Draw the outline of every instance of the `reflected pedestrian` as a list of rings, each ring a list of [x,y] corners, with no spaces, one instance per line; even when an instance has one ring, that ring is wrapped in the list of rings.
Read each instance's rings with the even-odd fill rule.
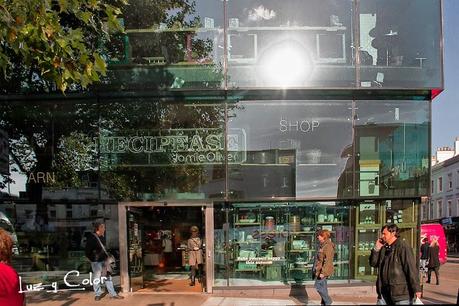
[[[11,265],[12,252],[13,246],[13,241],[9,233],[0,227],[0,305],[17,306],[22,306],[24,303],[24,294],[20,293],[19,278],[17,273]]]
[[[321,230],[318,232],[317,239],[319,240],[320,246],[317,256],[315,267],[315,278],[316,278],[314,286],[318,292],[321,297],[321,305],[331,305],[332,301],[328,293],[327,280],[334,272],[334,268],[333,261],[335,250],[335,246],[332,242],[330,238],[330,231],[326,230]]]

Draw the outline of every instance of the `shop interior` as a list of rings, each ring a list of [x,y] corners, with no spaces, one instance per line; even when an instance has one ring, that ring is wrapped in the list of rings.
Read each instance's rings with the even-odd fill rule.
[[[204,261],[197,271],[195,285],[191,287],[191,268],[189,264],[189,251],[186,245],[191,235],[190,230],[191,226],[197,226],[202,243],[202,252],[204,252],[205,242],[204,210],[200,207],[144,207],[142,208],[130,208],[128,214],[129,270],[131,285],[138,284],[140,290],[164,292],[174,291],[187,292],[202,292],[205,288],[205,272]]]

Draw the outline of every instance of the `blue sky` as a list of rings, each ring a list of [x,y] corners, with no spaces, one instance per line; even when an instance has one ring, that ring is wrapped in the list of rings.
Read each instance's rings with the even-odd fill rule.
[[[444,65],[445,91],[432,102],[432,152],[435,152],[437,147],[449,146],[453,146],[454,139],[459,136],[459,43],[459,0],[443,0],[444,28]]]

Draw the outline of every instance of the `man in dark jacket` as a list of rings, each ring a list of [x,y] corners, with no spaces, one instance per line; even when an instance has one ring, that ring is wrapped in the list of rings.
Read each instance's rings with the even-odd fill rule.
[[[98,301],[101,299],[102,290],[101,289],[101,284],[104,283],[108,292],[112,298],[117,299],[123,299],[124,297],[118,295],[114,289],[112,280],[111,275],[101,275],[104,267],[105,260],[108,256],[105,247],[105,239],[104,235],[105,231],[105,225],[100,222],[94,222],[94,233],[88,235],[85,250],[86,257],[88,258],[91,263],[91,267],[93,272],[93,286],[95,293],[95,300]]]
[[[426,270],[427,266],[429,249],[429,245],[427,237],[422,237],[421,251],[420,262],[420,267],[424,270]]]
[[[371,251],[370,260],[370,266],[378,268],[377,290],[382,296],[388,305],[406,305],[412,304],[413,298],[421,298],[421,291],[418,271],[416,267],[416,261],[411,248],[403,240],[399,239],[399,228],[394,224],[390,224],[382,227],[381,238],[376,241],[375,248]]]

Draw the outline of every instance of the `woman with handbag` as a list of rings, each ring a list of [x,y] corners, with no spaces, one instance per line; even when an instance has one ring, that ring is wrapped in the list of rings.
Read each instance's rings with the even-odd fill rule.
[[[93,272],[93,277],[94,281],[93,284],[95,295],[95,300],[98,301],[101,299],[102,290],[101,289],[101,284],[104,284],[112,299],[123,299],[125,298],[117,294],[114,288],[111,275],[112,271],[112,264],[114,264],[114,257],[108,253],[105,248],[105,225],[100,222],[94,222],[94,233],[88,235],[85,250],[86,256],[91,263],[91,267]]]
[[[201,238],[199,236],[199,229],[197,226],[193,226],[190,228],[191,236],[188,240],[187,245],[187,249],[189,253],[189,264],[191,268],[191,279],[190,286],[194,286],[196,277],[197,271],[200,271],[200,267],[203,263],[202,245],[203,246]]]

